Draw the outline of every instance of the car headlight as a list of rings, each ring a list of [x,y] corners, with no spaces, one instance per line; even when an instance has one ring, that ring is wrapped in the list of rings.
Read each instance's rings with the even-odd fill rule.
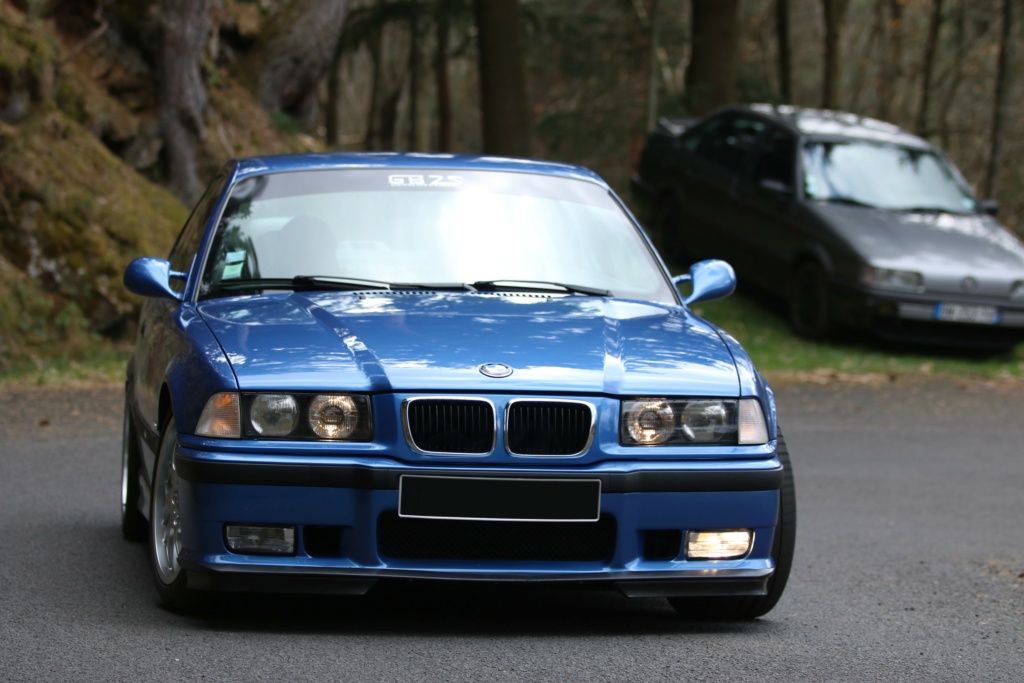
[[[687,399],[641,398],[622,401],[620,417],[620,444],[627,446],[679,445],[707,444],[742,445],[762,444],[768,441],[767,426],[759,401],[755,399]]]
[[[924,280],[922,274],[917,272],[867,266],[862,270],[861,281],[865,284],[885,289],[916,292],[923,290]]]
[[[1024,300],[1024,280],[1021,280],[1014,283],[1012,287],[1011,286],[1010,298],[1014,300]]]
[[[360,413],[353,396],[344,395],[317,395],[310,403],[308,418],[309,426],[316,435],[325,439],[346,439],[352,436],[359,424]]]
[[[286,436],[292,433],[298,424],[299,418],[299,408],[295,397],[287,394],[262,394],[254,397],[250,406],[249,417],[252,428],[259,434],[265,436]]]
[[[368,441],[373,438],[373,423],[368,396],[347,394],[263,393],[249,393],[219,392],[208,400],[198,423],[196,433],[201,436],[225,438],[285,438],[311,440]]]

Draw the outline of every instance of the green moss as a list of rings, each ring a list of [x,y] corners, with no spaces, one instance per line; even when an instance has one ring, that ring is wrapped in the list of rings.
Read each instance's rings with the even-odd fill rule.
[[[123,323],[136,315],[141,300],[125,291],[119,282],[129,260],[140,255],[165,255],[188,213],[173,195],[143,178],[110,153],[88,130],[59,112],[51,112],[0,137],[0,164],[3,168],[2,201],[9,209],[0,219],[12,265],[32,278],[19,283],[17,302],[8,306],[0,334],[16,336],[0,353],[25,360],[25,349],[40,348],[39,354],[66,340],[90,342],[97,332],[109,332],[123,328]]]

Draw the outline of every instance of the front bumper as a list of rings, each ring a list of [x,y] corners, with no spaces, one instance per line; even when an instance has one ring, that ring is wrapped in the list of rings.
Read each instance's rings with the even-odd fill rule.
[[[1001,349],[1024,341],[1024,305],[1003,300],[881,291],[855,285],[836,283],[832,290],[830,303],[834,318],[841,325],[868,331],[883,339],[927,344],[964,346],[985,349]],[[990,324],[941,320],[939,316],[940,305],[986,306],[997,311],[997,319]]]
[[[608,462],[586,467],[552,467],[410,466],[393,459],[318,458],[228,454],[180,446],[176,452],[183,545],[179,560],[189,576],[189,586],[196,589],[361,594],[383,579],[605,585],[635,597],[703,595],[763,595],[775,567],[771,554],[777,519],[782,469],[776,458],[682,462]],[[398,517],[399,481],[403,474],[498,478],[595,479],[602,481],[599,522],[522,522],[409,519]],[[745,558],[724,561],[688,560],[681,542],[687,530],[748,528],[754,531],[753,547]],[[224,529],[227,524],[291,526],[295,529],[296,551],[288,557],[235,553],[228,551]]]

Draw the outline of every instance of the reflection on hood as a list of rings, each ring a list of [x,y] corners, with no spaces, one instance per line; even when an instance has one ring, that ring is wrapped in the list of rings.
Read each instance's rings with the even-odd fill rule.
[[[200,303],[200,312],[221,343],[243,389],[342,389],[364,391],[514,391],[603,394],[736,396],[738,391],[738,376],[732,356],[715,329],[680,308],[597,297],[370,291],[364,292],[279,293],[247,299],[218,299]],[[502,362],[515,370],[510,377],[498,380],[482,376],[480,366]]]

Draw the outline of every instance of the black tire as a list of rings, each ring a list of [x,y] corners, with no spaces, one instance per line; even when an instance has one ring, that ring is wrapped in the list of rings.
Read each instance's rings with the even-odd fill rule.
[[[187,574],[179,564],[178,557],[181,547],[181,533],[178,480],[173,458],[177,440],[176,426],[172,416],[165,421],[155,465],[150,505],[149,536],[149,557],[157,591],[164,605],[174,611],[184,611],[193,607],[195,602],[194,592],[187,587]]]
[[[783,468],[783,479],[780,494],[778,529],[773,542],[772,555],[775,562],[775,572],[769,580],[766,594],[762,596],[721,596],[690,598],[668,598],[671,605],[683,618],[695,620],[751,620],[764,615],[773,609],[781,597],[788,581],[794,555],[797,517],[794,481],[787,447],[780,430],[777,453]]]
[[[824,270],[816,263],[806,263],[798,267],[794,276],[790,302],[790,322],[795,332],[802,337],[814,340],[823,340],[829,338],[835,330],[830,310],[828,283]]]
[[[121,466],[121,524],[122,534],[125,539],[134,542],[144,542],[148,534],[147,520],[139,508],[141,499],[139,443],[131,417],[129,400],[126,393],[124,413]]]

